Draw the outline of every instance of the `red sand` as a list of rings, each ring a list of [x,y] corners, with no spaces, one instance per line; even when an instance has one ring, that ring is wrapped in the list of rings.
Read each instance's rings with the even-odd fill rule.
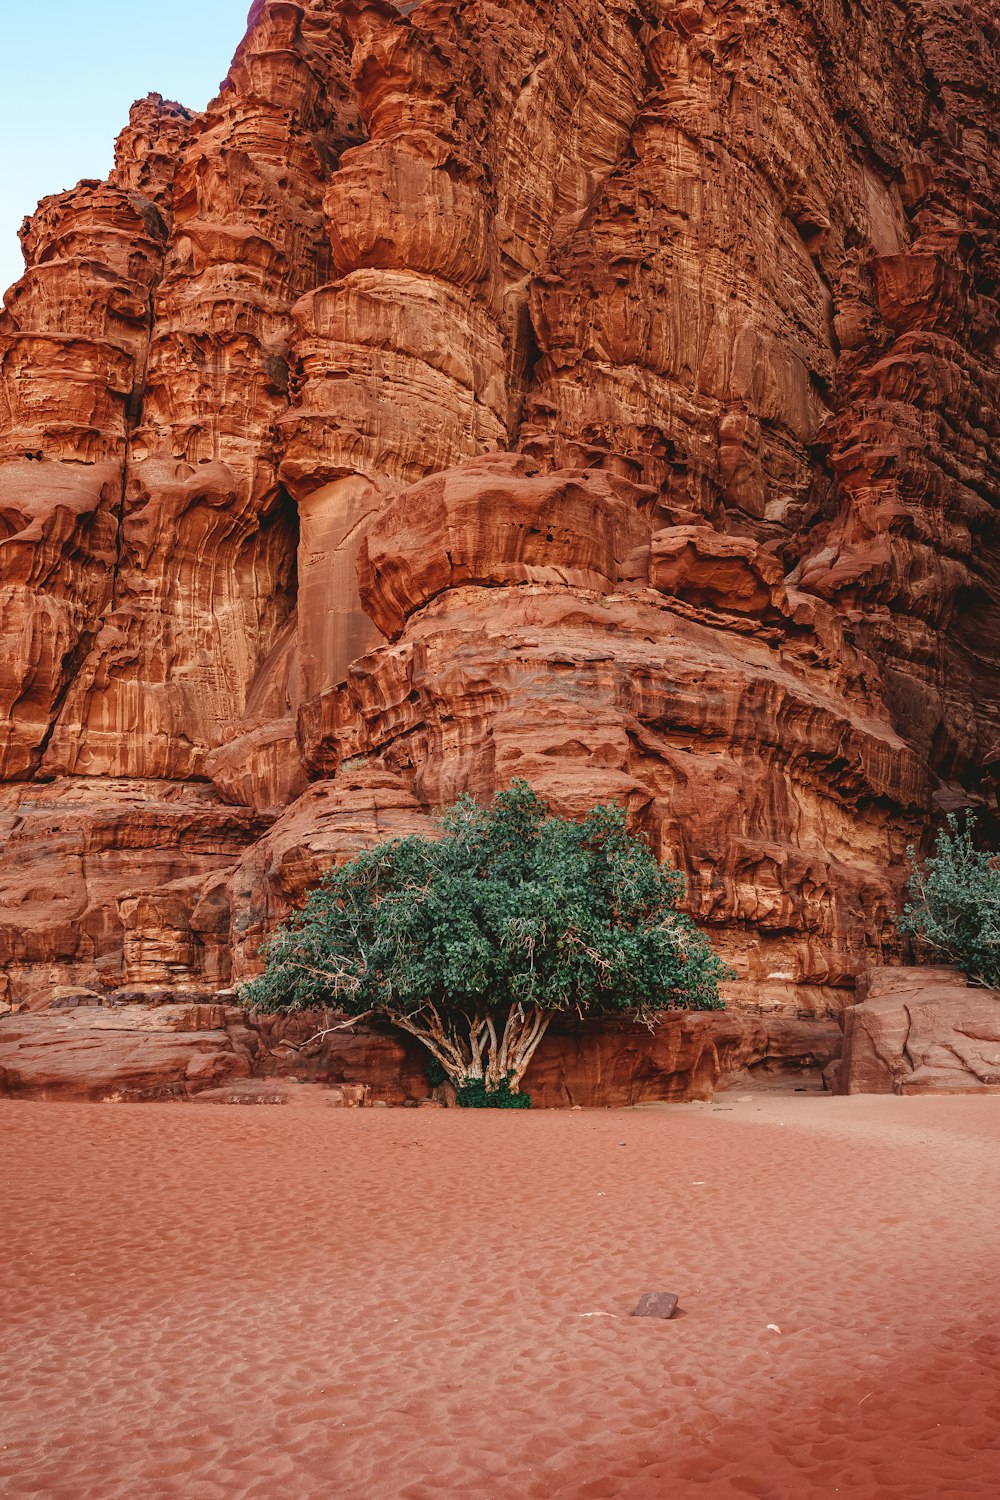
[[[231,1500],[245,1496],[307,1500],[584,1497],[968,1497],[1000,1494],[1000,1306],[997,1295],[1000,1100],[791,1097],[631,1111],[507,1113],[343,1111],[326,1107],[122,1106],[1,1103],[4,1236],[0,1268],[6,1326],[0,1378],[0,1494],[61,1500]],[[665,1323],[626,1316],[643,1290],[679,1291],[684,1317]]]

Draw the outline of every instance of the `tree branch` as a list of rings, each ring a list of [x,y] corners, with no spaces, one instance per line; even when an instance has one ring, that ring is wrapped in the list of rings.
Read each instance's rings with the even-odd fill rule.
[[[320,1041],[328,1035],[341,1030],[348,1029],[358,1022],[367,1018],[374,1014],[374,1011],[370,1010],[356,1016],[348,1018],[336,1024],[324,1028],[302,1042],[297,1044],[284,1039],[278,1045],[292,1049],[300,1052],[315,1042]]]

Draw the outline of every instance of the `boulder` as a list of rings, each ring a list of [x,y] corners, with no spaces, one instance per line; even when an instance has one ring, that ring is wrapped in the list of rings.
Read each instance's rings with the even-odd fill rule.
[[[839,1094],[1000,1092],[1000,991],[974,987],[956,970],[941,968],[876,968],[868,975],[867,998],[844,1012],[844,1049],[834,1086]]]

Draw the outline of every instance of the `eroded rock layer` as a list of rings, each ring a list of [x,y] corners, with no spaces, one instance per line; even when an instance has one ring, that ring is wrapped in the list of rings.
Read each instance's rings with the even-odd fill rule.
[[[4,825],[0,943],[10,1000],[44,1006],[53,985],[222,988],[254,971],[260,940],[328,866],[378,838],[431,827],[433,811],[466,790],[481,798],[520,775],[568,812],[610,797],[688,877],[690,904],[737,970],[728,998],[751,1056],[759,1012],[823,1021],[849,1001],[860,968],[898,955],[894,924],[907,844],[957,804],[995,811],[1000,745],[1000,343],[997,318],[1000,34],[989,0],[748,0],[422,0],[258,0],[220,96],[199,116],[154,95],[134,107],[110,177],[44,201],[22,231],[27,268],[0,317],[0,812]]]

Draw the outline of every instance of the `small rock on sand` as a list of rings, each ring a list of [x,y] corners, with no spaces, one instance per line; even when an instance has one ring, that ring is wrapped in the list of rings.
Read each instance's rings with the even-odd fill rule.
[[[632,1316],[669,1319],[673,1316],[678,1304],[678,1298],[675,1294],[663,1292],[648,1292],[643,1294],[633,1311]]]

